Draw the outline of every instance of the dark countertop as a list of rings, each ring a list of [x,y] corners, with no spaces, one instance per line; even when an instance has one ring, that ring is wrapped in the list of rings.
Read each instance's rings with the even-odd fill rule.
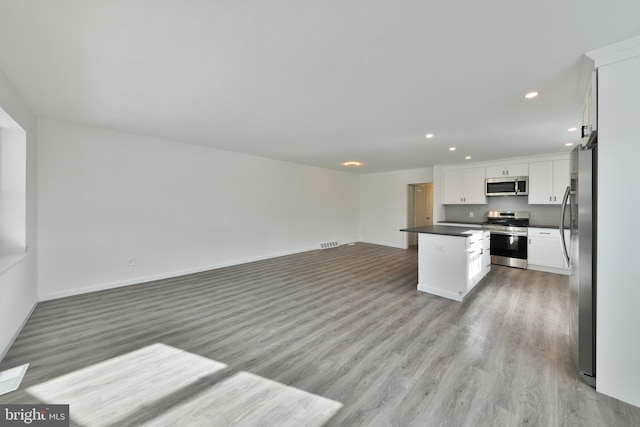
[[[474,233],[480,233],[484,230],[474,228],[470,229],[462,227],[454,226],[432,225],[434,226],[425,226],[412,228],[400,229],[400,231],[443,235],[463,237],[468,237]]]
[[[457,224],[465,225],[469,224],[470,225],[476,225],[480,226],[483,225],[484,221],[448,221],[444,220],[446,221],[438,221],[438,223],[442,223]]]
[[[551,225],[529,224],[529,228],[544,228],[555,229],[559,229],[559,224]]]
[[[438,224],[442,223],[455,224],[460,224],[461,226],[468,225],[476,225],[481,226],[486,222],[480,221],[450,221],[444,220],[446,221],[438,221]],[[542,228],[559,229],[559,225],[557,224],[552,225],[544,224],[539,224],[531,223],[530,222],[529,227],[534,228]]]

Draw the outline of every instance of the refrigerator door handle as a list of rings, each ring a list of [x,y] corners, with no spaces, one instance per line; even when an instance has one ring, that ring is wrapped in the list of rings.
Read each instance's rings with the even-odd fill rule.
[[[571,186],[567,186],[563,199],[562,203],[560,223],[560,237],[563,250],[563,254],[568,267],[570,267],[570,260],[567,248],[564,231],[565,215],[566,208],[568,203],[571,190]]]

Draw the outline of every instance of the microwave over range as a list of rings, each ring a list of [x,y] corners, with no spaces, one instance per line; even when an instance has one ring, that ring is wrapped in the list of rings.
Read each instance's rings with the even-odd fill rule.
[[[519,176],[515,177],[487,178],[485,184],[485,196],[507,196],[509,195],[524,196],[528,195],[528,176]]]

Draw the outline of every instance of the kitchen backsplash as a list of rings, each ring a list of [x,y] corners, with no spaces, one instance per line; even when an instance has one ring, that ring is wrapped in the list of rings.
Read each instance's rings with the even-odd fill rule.
[[[505,211],[526,211],[530,212],[530,226],[543,225],[558,226],[560,221],[561,209],[561,205],[528,205],[528,197],[524,196],[503,196],[501,197],[487,197],[488,204],[484,205],[447,205],[444,207],[445,211],[445,217],[447,221],[462,221],[481,222],[486,220],[487,212],[492,210]],[[472,219],[470,216],[470,211],[475,215]]]

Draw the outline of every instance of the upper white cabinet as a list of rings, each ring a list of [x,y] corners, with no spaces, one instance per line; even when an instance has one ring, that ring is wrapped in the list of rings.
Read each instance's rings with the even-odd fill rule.
[[[485,168],[472,168],[470,169],[463,169],[447,170],[443,172],[443,204],[487,204],[485,193]]]
[[[493,178],[509,176],[528,176],[528,163],[522,163],[520,164],[516,164],[497,166],[490,166],[485,168],[486,174],[486,178]]]
[[[570,162],[567,158],[566,160],[557,160],[553,162],[553,187],[554,203],[561,204],[564,195],[567,187],[570,186]]]
[[[570,182],[570,169],[569,160],[556,160],[549,161],[529,163],[529,189],[528,204],[561,204],[566,188]]]

